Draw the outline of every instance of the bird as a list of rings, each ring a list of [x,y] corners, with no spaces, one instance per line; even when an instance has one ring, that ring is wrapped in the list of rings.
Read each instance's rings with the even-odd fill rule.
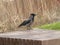
[[[18,27],[25,26],[27,26],[27,30],[33,29],[31,27],[31,25],[32,25],[34,21],[34,17],[37,15],[33,13],[31,13],[29,18],[28,19],[23,21]]]

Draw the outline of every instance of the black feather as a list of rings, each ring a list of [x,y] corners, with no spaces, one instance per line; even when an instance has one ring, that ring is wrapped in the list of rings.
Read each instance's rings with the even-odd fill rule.
[[[23,21],[18,27],[24,26],[28,24],[29,25],[31,25],[33,23],[35,14],[31,14],[31,15],[28,20]]]
[[[23,23],[18,26],[19,27],[24,26],[28,24],[29,22],[30,24],[30,20],[24,20],[26,21],[22,22]]]

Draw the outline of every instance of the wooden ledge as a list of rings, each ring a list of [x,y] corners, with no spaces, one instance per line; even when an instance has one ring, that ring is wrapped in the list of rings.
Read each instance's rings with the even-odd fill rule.
[[[37,29],[39,30],[32,30],[22,31],[18,31],[6,33],[1,33],[0,36],[0,45],[60,45],[60,31],[50,30],[43,30]]]

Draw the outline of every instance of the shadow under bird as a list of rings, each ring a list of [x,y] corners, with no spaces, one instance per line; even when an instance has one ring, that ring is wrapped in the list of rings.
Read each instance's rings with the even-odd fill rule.
[[[31,28],[31,24],[32,25],[34,21],[34,17],[37,15],[33,13],[29,15],[31,16],[26,20],[21,23],[18,27],[25,26],[27,26],[27,30],[33,29]]]

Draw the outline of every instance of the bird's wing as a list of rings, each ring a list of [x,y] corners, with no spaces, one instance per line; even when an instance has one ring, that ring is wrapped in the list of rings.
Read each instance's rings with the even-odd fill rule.
[[[26,22],[26,20],[22,22],[18,27],[19,27],[25,24]]]
[[[26,20],[22,22],[18,27],[20,27],[29,23],[30,23],[30,20]]]

